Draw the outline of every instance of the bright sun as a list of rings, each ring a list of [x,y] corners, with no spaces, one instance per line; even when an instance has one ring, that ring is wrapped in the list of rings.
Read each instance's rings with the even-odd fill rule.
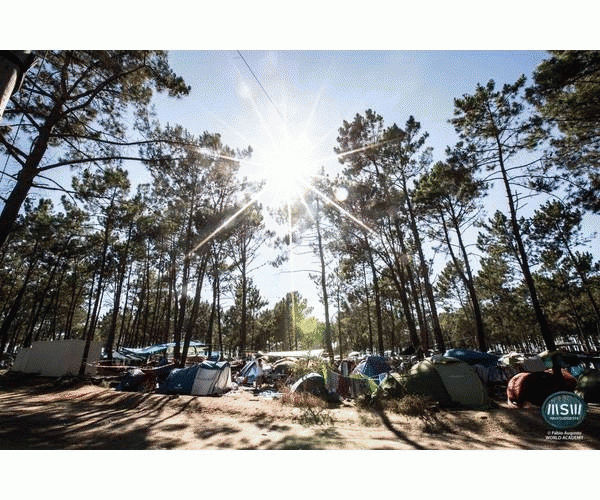
[[[247,177],[264,183],[262,190],[265,203],[276,206],[284,205],[302,196],[305,183],[310,182],[310,177],[317,174],[318,163],[310,157],[313,151],[310,141],[306,135],[292,136],[286,133],[280,133],[278,138],[272,137],[271,144],[265,148],[257,149],[248,163],[248,171],[253,173]]]

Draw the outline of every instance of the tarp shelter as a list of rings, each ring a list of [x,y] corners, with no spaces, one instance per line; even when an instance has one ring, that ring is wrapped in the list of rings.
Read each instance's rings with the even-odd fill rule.
[[[461,360],[470,365],[474,365],[479,364],[488,367],[497,365],[499,358],[498,356],[478,351],[465,349],[448,349],[443,356],[450,357]]]
[[[486,389],[474,368],[466,363],[455,358],[449,358],[442,356],[435,356],[426,359],[415,365],[411,369],[405,380],[405,388],[408,393],[431,397],[434,401],[438,401],[442,406],[458,406],[471,409],[487,409],[491,405]]]
[[[372,378],[376,378],[380,375],[391,371],[390,367],[384,358],[380,356],[368,356],[356,366],[352,373],[355,374],[361,374],[367,377]]]
[[[270,351],[264,355],[270,358],[276,359],[279,358],[320,358],[323,356],[325,349],[314,349],[313,350],[301,351]]]
[[[126,352],[123,352],[119,350],[115,350],[112,354],[113,363],[132,364],[142,364],[146,359]],[[106,360],[106,355],[102,357]]]
[[[158,344],[141,348],[136,348],[124,347],[119,350],[124,354],[128,354],[146,359],[151,356],[172,351],[176,344],[173,342],[170,343]],[[192,350],[198,349],[203,351],[206,346],[204,343],[196,341],[190,341],[189,348]],[[183,349],[183,341],[180,345],[180,348]],[[193,354],[191,350],[189,354]]]
[[[71,339],[73,340],[45,341],[35,341],[30,348],[22,349],[17,355],[11,371],[35,374],[50,377],[59,377],[67,375],[78,375],[80,368],[86,340]],[[90,345],[85,372],[86,375],[96,375],[96,370],[95,364],[99,361],[102,347],[101,342],[92,342]]]
[[[164,391],[168,393],[187,394],[201,396],[219,394],[226,392],[231,388],[231,370],[228,362],[217,362],[205,361],[199,364],[184,368],[172,370],[166,380]]]

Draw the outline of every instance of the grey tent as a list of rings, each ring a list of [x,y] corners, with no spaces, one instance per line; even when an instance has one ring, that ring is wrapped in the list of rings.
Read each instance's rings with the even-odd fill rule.
[[[302,377],[292,385],[291,392],[307,392],[318,397],[322,397],[327,395],[327,391],[324,378],[322,375],[313,372]]]

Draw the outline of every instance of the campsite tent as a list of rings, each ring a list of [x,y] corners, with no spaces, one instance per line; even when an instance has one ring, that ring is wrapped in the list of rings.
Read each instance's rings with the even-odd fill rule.
[[[498,363],[501,366],[516,366],[524,371],[531,372],[537,372],[544,371],[546,368],[544,361],[540,356],[532,356],[530,357],[524,354],[518,353],[513,351],[500,357]]]
[[[291,392],[307,392],[319,397],[327,395],[327,391],[324,377],[317,373],[312,372],[305,375],[293,384],[291,388]]]
[[[577,387],[575,392],[587,402],[590,403],[600,403],[600,372],[596,371],[592,371],[583,374],[579,377]]]
[[[231,387],[231,372],[229,364],[225,362],[204,361],[199,365],[200,367],[194,381],[191,394],[194,395],[206,395],[221,394],[228,391]]]
[[[494,355],[478,351],[463,349],[448,349],[444,355],[446,357],[450,357],[458,359],[470,365],[474,365],[479,364],[488,367],[497,365],[499,357]]]
[[[261,369],[258,359],[254,359],[246,363],[246,364],[238,374],[235,379],[238,384],[252,384],[256,380],[258,376],[262,375],[270,369],[270,365],[263,364]]]
[[[197,373],[199,369],[199,365],[193,365],[185,368],[177,368],[172,370],[166,380],[164,391],[171,394],[191,394],[192,389]]]
[[[228,362],[217,362],[205,361],[200,364],[195,365],[185,368],[172,370],[166,380],[165,392],[171,393],[197,395],[201,396],[219,394],[226,392],[231,388],[231,370]]]
[[[368,356],[356,366],[352,373],[355,374],[360,374],[372,378],[376,378],[380,375],[391,371],[390,367],[384,358],[380,356]]]
[[[379,384],[375,392],[384,399],[397,397],[401,397],[405,393],[404,384],[404,377],[397,373],[391,372],[386,374]]]
[[[48,377],[59,377],[67,375],[76,375],[79,371],[85,346],[85,340],[72,339],[68,340],[48,341],[34,341],[30,348],[24,348],[18,353],[11,371],[26,373],[33,373]],[[101,357],[101,342],[91,342],[89,349],[85,371],[85,375],[96,375],[95,365]]]
[[[444,406],[459,406],[472,409],[484,409],[489,407],[490,401],[486,389],[474,368],[462,361],[442,356],[435,356],[426,359],[413,366],[406,378],[405,387],[408,393],[428,396],[437,401]]]
[[[298,365],[294,360],[284,359],[273,364],[270,372],[269,373],[271,380],[276,380],[285,379],[290,376],[294,369]]]

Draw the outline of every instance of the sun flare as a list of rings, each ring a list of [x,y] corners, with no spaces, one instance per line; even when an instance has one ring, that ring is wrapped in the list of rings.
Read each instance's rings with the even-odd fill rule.
[[[254,156],[248,163],[246,170],[249,179],[263,183],[261,196],[267,205],[281,206],[301,197],[306,190],[304,182],[317,173],[319,163],[311,158],[313,148],[310,141],[306,135],[292,136],[287,133],[282,133],[277,137],[273,137],[270,145],[265,148],[257,149]]]

